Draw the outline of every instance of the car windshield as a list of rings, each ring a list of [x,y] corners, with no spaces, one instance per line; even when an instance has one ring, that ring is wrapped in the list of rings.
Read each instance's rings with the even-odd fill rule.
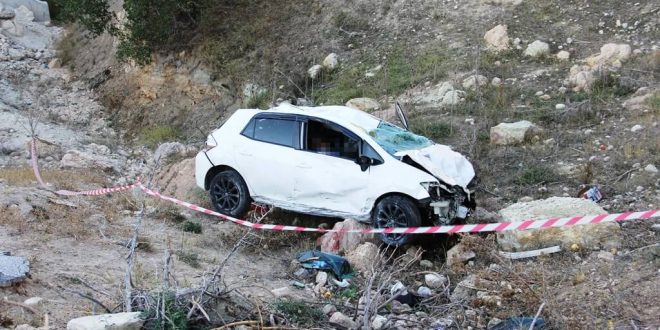
[[[381,121],[377,127],[369,132],[369,135],[373,137],[377,144],[381,146],[387,152],[392,155],[400,151],[421,149],[433,145],[434,142],[423,136],[417,135],[385,121]]]

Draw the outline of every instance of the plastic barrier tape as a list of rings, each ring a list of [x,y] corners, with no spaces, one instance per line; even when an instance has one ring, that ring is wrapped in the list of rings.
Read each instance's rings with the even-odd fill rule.
[[[542,220],[527,220],[519,222],[506,222],[479,224],[466,224],[423,227],[377,228],[373,228],[358,230],[339,230],[294,226],[254,223],[222,214],[185,201],[161,194],[144,186],[138,177],[136,182],[130,185],[77,192],[64,190],[55,191],[58,195],[77,196],[81,195],[94,196],[129,190],[137,187],[147,195],[174,203],[192,210],[214,216],[249,228],[265,230],[311,232],[333,232],[369,234],[373,233],[396,234],[423,234],[495,232],[532,229],[538,229],[610,222],[617,222],[631,220],[642,220],[660,217],[660,209],[646,211],[571,217],[561,218],[553,218]],[[33,139],[31,145],[32,151],[31,160],[34,173],[40,185],[45,186],[38,169],[35,139]]]

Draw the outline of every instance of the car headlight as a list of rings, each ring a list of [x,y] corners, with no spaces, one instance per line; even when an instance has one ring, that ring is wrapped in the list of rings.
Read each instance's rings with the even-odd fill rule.
[[[431,186],[437,186],[439,183],[437,181],[434,181],[430,182],[421,182],[420,185],[424,187],[427,191],[429,190]]]

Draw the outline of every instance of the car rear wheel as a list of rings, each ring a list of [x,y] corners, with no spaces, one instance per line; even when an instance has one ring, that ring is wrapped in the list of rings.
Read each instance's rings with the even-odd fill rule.
[[[375,228],[408,227],[416,227],[421,225],[421,218],[419,210],[413,201],[407,197],[393,195],[395,196],[388,196],[379,201],[374,210],[372,216],[373,224]],[[392,246],[399,246],[411,243],[414,239],[413,235],[399,234],[389,234],[381,233],[379,235],[381,240],[385,243]]]
[[[212,203],[215,210],[223,214],[239,218],[244,216],[250,207],[250,198],[247,186],[245,182],[238,172],[231,170],[227,170],[217,174],[211,181],[209,191]]]

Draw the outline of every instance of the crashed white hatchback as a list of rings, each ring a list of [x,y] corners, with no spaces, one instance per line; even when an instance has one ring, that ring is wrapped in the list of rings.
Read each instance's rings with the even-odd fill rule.
[[[284,104],[268,110],[246,109],[238,110],[207,138],[207,148],[196,155],[196,182],[199,187],[209,191],[212,203],[217,211],[234,217],[241,217],[248,211],[251,200],[298,212],[322,216],[349,218],[370,223],[377,228],[449,224],[463,221],[475,207],[474,194],[471,190],[475,175],[472,164],[462,155],[442,145],[358,110],[341,106],[301,107]],[[401,245],[409,242],[413,237],[403,234],[383,234],[380,239],[391,245]]]

